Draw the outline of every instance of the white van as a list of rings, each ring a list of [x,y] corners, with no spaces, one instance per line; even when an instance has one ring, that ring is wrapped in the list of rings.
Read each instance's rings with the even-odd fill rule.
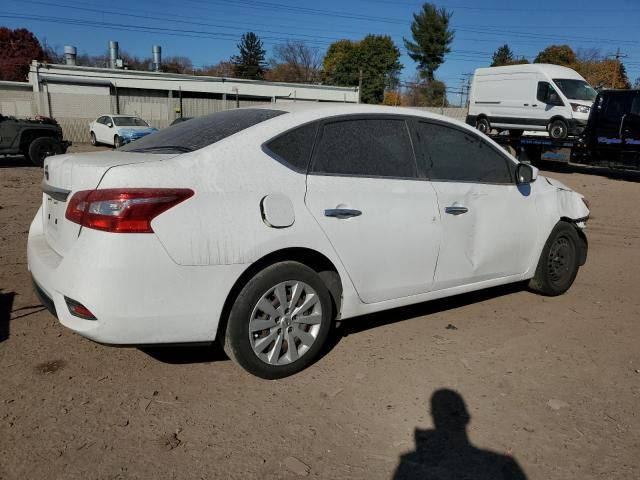
[[[546,64],[526,64],[476,69],[470,93],[469,113],[466,122],[484,133],[489,133],[492,129],[509,130],[512,135],[519,135],[525,130],[548,131],[552,138],[565,138],[569,135],[578,135],[584,130],[596,92],[581,75],[568,67]]]

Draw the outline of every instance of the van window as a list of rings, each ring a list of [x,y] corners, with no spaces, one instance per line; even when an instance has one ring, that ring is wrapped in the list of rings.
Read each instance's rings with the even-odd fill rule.
[[[311,171],[315,173],[338,175],[350,175],[372,177],[417,178],[416,167],[406,123],[403,119],[393,118],[353,118],[325,124],[317,144]]]
[[[584,80],[568,79],[553,79],[554,82],[565,96],[569,99],[578,100],[589,101],[593,102],[597,95],[597,94],[593,88]]]
[[[538,82],[537,96],[537,100],[546,104],[563,106],[561,105],[565,105],[556,91],[550,83],[546,82]]]
[[[513,183],[512,169],[513,163],[508,161],[503,154],[499,153],[490,145],[478,136],[453,128],[438,124],[419,121],[415,125],[415,143],[417,160],[429,179],[434,180],[462,182],[509,184]]]

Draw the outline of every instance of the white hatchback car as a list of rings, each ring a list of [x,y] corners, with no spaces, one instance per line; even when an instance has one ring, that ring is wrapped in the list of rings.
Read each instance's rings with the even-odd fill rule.
[[[130,115],[120,115],[110,114],[101,116],[89,124],[90,136],[91,144],[95,146],[99,144],[111,145],[118,148],[127,143],[158,131],[158,129],[149,126],[147,122],[138,117]]]
[[[421,111],[378,106],[298,104],[226,111],[188,121],[110,152],[58,156],[46,158],[43,203],[29,230],[28,263],[38,293],[65,326],[100,343],[127,345],[221,341],[230,357],[251,373],[264,378],[280,378],[301,370],[317,357],[333,321],[526,279],[533,289],[550,296],[566,292],[587,256],[587,241],[583,231],[589,212],[583,197],[558,182],[538,175],[535,168],[512,159],[496,144],[464,124]]]

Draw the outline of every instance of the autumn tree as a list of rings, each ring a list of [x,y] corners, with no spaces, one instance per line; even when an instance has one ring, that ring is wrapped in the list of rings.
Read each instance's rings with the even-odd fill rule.
[[[422,77],[431,82],[434,78],[434,73],[444,61],[447,54],[451,51],[450,46],[454,38],[454,32],[450,27],[452,13],[443,8],[439,8],[432,4],[426,2],[419,13],[413,15],[413,21],[411,25],[412,40],[403,39],[405,47],[410,58],[416,62],[418,70]]]
[[[33,33],[26,29],[21,28],[13,30],[5,27],[0,27],[0,80],[17,81],[23,82],[27,80],[30,65],[33,60],[44,61],[46,57],[45,53],[40,43]]]
[[[446,92],[447,88],[444,82],[437,80],[427,80],[418,76],[414,81],[409,83],[406,94],[404,95],[403,104],[408,106],[431,107],[448,107],[449,105]]]
[[[534,63],[541,63],[568,66],[575,65],[577,61],[577,56],[571,47],[567,45],[551,45],[538,53],[534,60]]]
[[[258,79],[262,78],[265,72],[266,63],[265,58],[266,51],[263,47],[263,43],[254,32],[248,32],[243,34],[240,41],[237,45],[240,54],[231,57],[231,62],[234,66],[234,75],[239,78]]]
[[[395,89],[398,84],[398,79],[402,66],[399,62],[400,51],[389,35],[368,35],[360,41],[340,40],[330,45],[325,56],[323,64],[323,75],[325,83],[332,85],[357,86],[362,72],[362,87],[361,98],[362,102],[379,104],[383,102],[385,89]]]
[[[265,80],[291,82],[302,82],[304,83],[317,81],[320,77],[320,68],[322,64],[322,58],[318,49],[314,47],[309,47],[305,42],[298,40],[287,40],[286,42],[274,45],[273,49],[274,57],[270,60],[269,67],[269,71],[265,75]]]
[[[218,63],[213,65],[205,66],[195,72],[197,76],[198,75],[214,76],[223,77],[233,77],[234,73],[234,66],[231,62],[227,61],[221,61]]]

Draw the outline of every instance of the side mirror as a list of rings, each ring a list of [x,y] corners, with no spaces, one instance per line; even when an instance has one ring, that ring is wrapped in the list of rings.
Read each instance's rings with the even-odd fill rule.
[[[528,184],[534,182],[537,178],[538,173],[538,169],[526,163],[519,163],[516,168],[516,184],[520,185],[524,184]]]
[[[112,128],[113,126],[114,125],[110,122],[108,122],[107,125],[108,128]]]

